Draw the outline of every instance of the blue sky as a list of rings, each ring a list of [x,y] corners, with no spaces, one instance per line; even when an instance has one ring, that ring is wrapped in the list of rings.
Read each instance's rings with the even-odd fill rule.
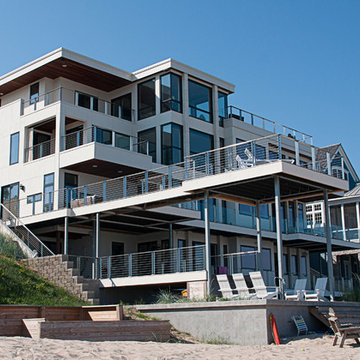
[[[227,1],[199,0],[163,1],[157,0],[105,1],[76,0],[48,1],[10,1],[0,0],[2,37],[0,51],[0,71],[1,75],[52,50],[61,46],[105,62],[125,70],[132,71],[169,57],[173,58],[236,84],[236,94],[230,97],[230,104],[237,106],[313,135],[317,147],[341,142],[356,169],[360,172],[360,159],[357,148],[359,139],[360,61],[360,0],[245,0]]]

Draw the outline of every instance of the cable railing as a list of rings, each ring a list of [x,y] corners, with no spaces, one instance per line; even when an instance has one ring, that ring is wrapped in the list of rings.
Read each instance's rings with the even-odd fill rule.
[[[285,136],[288,136],[294,139],[302,141],[306,143],[313,144],[313,139],[311,135],[307,134],[295,129],[281,124],[258,115],[252,113],[234,106],[228,106],[228,116],[249,124],[277,134],[281,134]]]
[[[12,213],[5,205],[0,203],[1,215],[1,222],[8,228],[33,252],[35,256],[50,256],[54,254],[41,240],[27,228],[25,224]]]
[[[184,247],[143,252],[109,256],[104,256],[96,258],[72,255],[68,256],[69,260],[73,262],[75,268],[80,269],[80,275],[86,278],[100,279],[132,277],[154,275],[172,274],[182,272],[192,272],[205,270],[205,245],[196,245],[198,246]]]
[[[25,158],[24,162],[28,162],[31,161],[51,155],[55,153],[55,139],[51,139],[51,140],[46,141],[27,148],[25,148]]]
[[[101,143],[106,145],[123,149],[144,154],[150,156],[150,147],[154,144],[146,140],[143,140],[137,137],[121,134],[112,130],[92,126],[90,127],[72,132],[62,137],[61,142],[61,151],[72,149],[93,142]]]

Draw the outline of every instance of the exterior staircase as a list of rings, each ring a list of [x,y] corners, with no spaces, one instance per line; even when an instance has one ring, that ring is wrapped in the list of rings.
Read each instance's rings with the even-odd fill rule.
[[[27,259],[22,261],[26,266],[30,268],[42,277],[43,277],[50,281],[56,285],[65,289],[75,296],[94,305],[100,304],[99,293],[99,280],[84,279],[80,274],[79,269],[74,268],[74,263],[70,261],[68,255],[56,255],[54,256],[42,257]]]

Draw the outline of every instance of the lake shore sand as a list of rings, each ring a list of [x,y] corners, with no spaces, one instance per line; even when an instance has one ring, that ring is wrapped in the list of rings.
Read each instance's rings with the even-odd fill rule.
[[[81,359],[94,359],[98,360],[107,359],[119,360],[174,359],[216,359],[220,360],[239,359],[258,360],[275,359],[279,360],[304,359],[326,359],[337,360],[360,359],[360,346],[356,346],[354,340],[347,340],[343,349],[332,346],[332,336],[317,336],[290,338],[287,343],[279,346],[272,345],[260,346],[249,346],[227,345],[169,343],[143,342],[96,342],[42,339],[38,340],[22,337],[0,337],[0,359],[35,360]]]

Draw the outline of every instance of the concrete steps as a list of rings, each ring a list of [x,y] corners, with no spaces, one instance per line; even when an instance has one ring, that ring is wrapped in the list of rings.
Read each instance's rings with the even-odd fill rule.
[[[80,270],[74,267],[74,263],[68,260],[67,255],[56,255],[47,257],[35,258],[23,260],[23,263],[41,276],[52,282],[56,285],[65,289],[75,296],[94,305],[100,304],[99,293],[99,282],[96,280],[84,279],[84,277],[80,275]]]

